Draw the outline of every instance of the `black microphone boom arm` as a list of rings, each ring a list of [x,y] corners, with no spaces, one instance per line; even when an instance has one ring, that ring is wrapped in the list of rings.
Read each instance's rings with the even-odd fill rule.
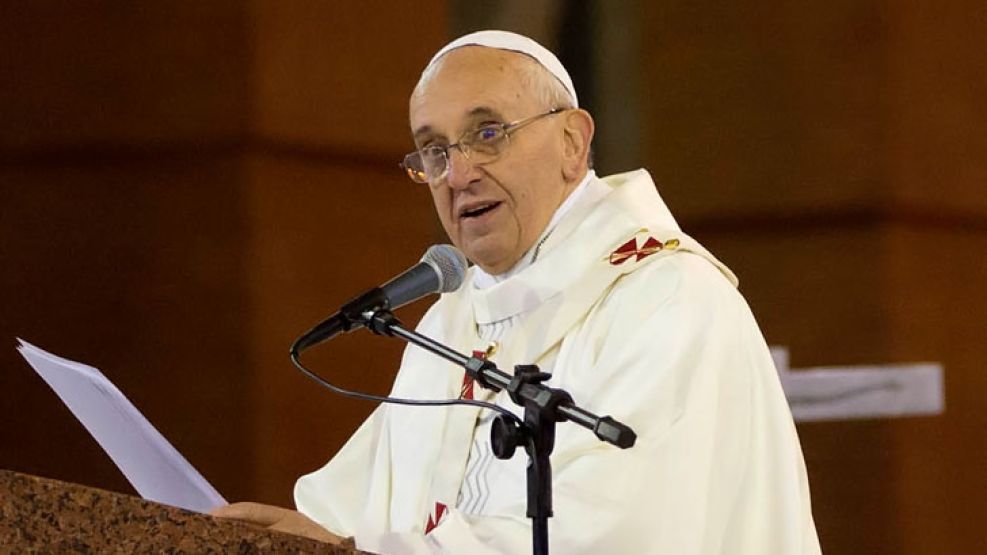
[[[516,404],[523,405],[523,400],[537,400],[545,396],[545,391],[553,388],[538,384],[518,383],[518,379],[498,369],[493,362],[475,357],[468,357],[434,340],[415,331],[406,328],[386,309],[374,311],[372,314],[364,313],[368,328],[376,334],[397,337],[435,354],[465,369],[473,379],[488,388],[496,390],[507,389]],[[593,432],[600,440],[624,449],[634,446],[636,435],[632,429],[609,416],[600,417],[575,405],[571,399],[558,405],[557,410],[562,419],[571,421]]]

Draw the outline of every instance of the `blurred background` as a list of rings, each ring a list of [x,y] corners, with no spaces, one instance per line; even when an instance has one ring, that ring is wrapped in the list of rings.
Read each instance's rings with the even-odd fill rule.
[[[327,461],[374,406],[321,391],[291,368],[286,351],[293,338],[356,293],[412,265],[428,245],[446,240],[433,215],[428,190],[405,179],[396,164],[413,147],[406,124],[408,95],[432,53],[454,36],[486,27],[526,32],[561,54],[597,123],[596,160],[601,175],[646,166],[683,227],[734,269],[770,344],[789,347],[792,367],[938,361],[945,367],[946,412],[938,416],[799,424],[821,542],[826,553],[973,553],[985,549],[987,473],[985,340],[987,264],[987,4],[980,0],[942,2],[853,0],[749,2],[674,1],[490,2],[464,1],[16,1],[0,2],[0,443],[0,467],[125,492],[133,491],[93,440],[14,350],[16,336],[101,369],[227,498],[290,505],[293,480]],[[311,366],[347,387],[386,392],[403,345],[359,332],[307,354]],[[398,314],[413,324],[428,303],[419,303]]]

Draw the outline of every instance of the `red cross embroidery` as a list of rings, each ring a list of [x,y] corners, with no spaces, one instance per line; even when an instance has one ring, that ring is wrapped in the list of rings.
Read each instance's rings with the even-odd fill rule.
[[[469,400],[474,400],[474,387],[475,381],[469,375],[464,372],[463,381],[461,388],[460,399]]]
[[[439,524],[447,509],[447,505],[436,501],[433,513],[428,516],[428,518],[425,529],[425,534],[430,533]]]
[[[636,256],[636,261],[639,261],[646,257],[658,252],[663,249],[663,244],[655,238],[649,236],[642,246],[638,249],[636,238],[631,239],[609,254],[609,262],[613,265],[618,265],[622,264],[631,258]]]
[[[474,400],[474,390],[475,380],[464,371],[463,381],[460,394],[460,399],[470,400]],[[473,357],[481,359],[486,359],[487,355],[485,351],[474,350],[472,353]]]

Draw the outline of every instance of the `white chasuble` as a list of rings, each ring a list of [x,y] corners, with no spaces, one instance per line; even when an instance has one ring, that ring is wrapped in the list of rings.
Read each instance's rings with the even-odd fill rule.
[[[599,415],[610,415],[635,429],[637,445],[625,451],[601,442],[590,432],[571,423],[559,423],[552,459],[554,515],[549,522],[551,551],[560,554],[812,554],[820,552],[811,513],[807,480],[798,438],[767,347],[731,273],[694,240],[683,234],[662,202],[648,173],[642,170],[590,181],[593,194],[581,195],[546,240],[536,261],[505,280],[482,290],[472,287],[471,274],[461,290],[445,295],[427,312],[417,330],[466,354],[487,345],[477,334],[477,324],[517,318],[491,360],[509,374],[516,364],[547,364],[553,377],[546,384],[567,390],[580,406]],[[479,410],[472,407],[425,408],[381,405],[325,467],[299,479],[294,493],[298,509],[338,535],[355,537],[360,549],[381,553],[530,554],[532,533],[526,513],[525,456],[521,449],[512,461],[493,460],[496,469],[488,474],[489,497],[477,515],[457,510]],[[392,390],[394,396],[433,399],[460,397],[464,371],[415,347],[407,348]],[[496,402],[521,414],[502,394]]]

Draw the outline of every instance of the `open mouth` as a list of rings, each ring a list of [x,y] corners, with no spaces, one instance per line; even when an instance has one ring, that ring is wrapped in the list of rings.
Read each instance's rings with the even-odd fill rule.
[[[459,216],[462,218],[476,218],[491,211],[500,206],[501,202],[492,202],[490,203],[484,204],[461,211]]]

